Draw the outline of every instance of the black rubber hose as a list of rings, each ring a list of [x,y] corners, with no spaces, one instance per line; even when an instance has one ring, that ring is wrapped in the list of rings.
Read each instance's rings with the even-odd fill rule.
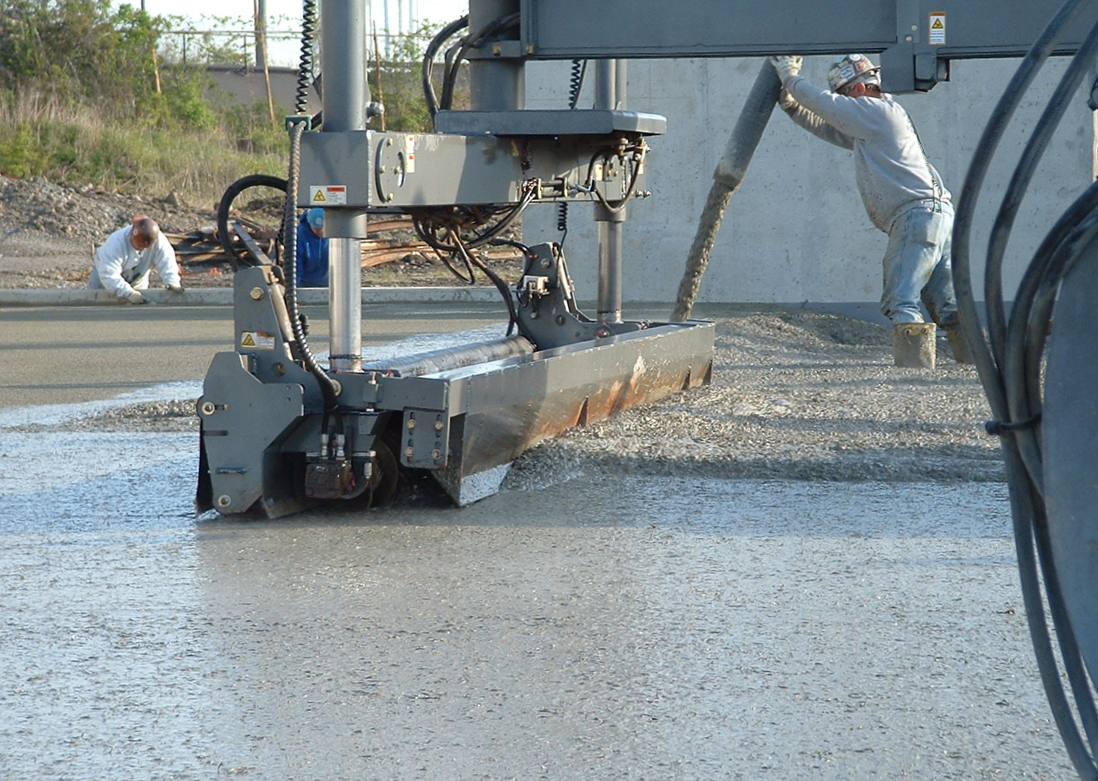
[[[438,100],[435,94],[432,81],[433,61],[442,45],[451,37],[459,31],[468,26],[470,16],[466,15],[450,23],[440,30],[428,44],[422,61],[421,72],[421,81],[425,99],[429,113],[433,119],[439,108]]]
[[[1029,184],[1044,153],[1069,104],[1070,100],[1091,67],[1098,47],[1098,23],[1091,30],[1063,75],[1025,146],[1006,191],[989,235],[985,279],[985,300],[996,303],[994,310],[996,325],[989,330],[995,355],[1001,362],[1005,352],[1001,345],[996,345],[996,339],[1005,339],[1005,329],[1000,324],[1004,319],[1002,285],[1002,265],[1013,224]]]
[[[953,279],[964,332],[994,414],[1005,419],[1006,411],[1005,399],[995,361],[982,332],[971,281],[970,238],[977,202],[993,157],[1005,131],[1024,94],[1043,64],[1051,54],[1063,32],[1085,8],[1089,0],[1067,0],[1042,32],[1021,63],[996,106],[978,142],[964,182],[955,217],[952,247]],[[987,301],[989,330],[998,329],[1001,334],[1005,327],[1002,301]]]
[[[305,115],[308,111],[308,103],[309,81],[312,70],[312,48],[317,24],[316,5],[315,0],[303,0],[301,46],[295,96],[294,110],[296,114]]]
[[[486,25],[478,31],[471,32],[461,40],[456,52],[447,58],[453,61],[448,65],[443,82],[443,91],[439,103],[440,109],[447,110],[451,108],[453,93],[457,82],[460,65],[469,49],[477,47],[488,37],[505,28],[519,24],[521,16],[519,12],[499,17]]]
[[[1008,328],[1004,370],[1004,383],[1011,422],[1028,420],[1040,412],[1040,364],[1052,308],[1060,282],[1089,238],[1089,226],[1098,207],[1098,182],[1086,190],[1060,218],[1042,242],[1022,278],[1015,296]],[[1013,435],[1021,447],[1021,454],[1031,477],[1042,493],[1042,467],[1039,453],[1040,445],[1033,430],[1020,430]]]
[[[1006,191],[989,235],[985,277],[985,299],[1002,301],[1002,265],[1013,224],[1025,194],[1040,161],[1074,94],[1090,67],[1098,47],[1098,23],[1090,32],[1063,75],[1024,148]],[[1036,402],[1026,398],[1026,373],[1024,362],[1012,361],[1009,348],[1010,332],[1021,333],[1028,327],[1029,314],[1028,307],[1017,308],[1017,297],[1008,328],[1000,334],[998,329],[991,329],[992,349],[999,359],[1003,373],[1005,390],[1012,421],[1027,420],[1037,412],[1033,407]],[[1043,494],[1043,474],[1041,469],[1039,447],[1031,431],[1021,431],[1016,438],[1020,453],[1038,490]],[[1003,345],[996,345],[995,338],[1003,338]],[[1017,350],[1013,353],[1017,359],[1024,353]],[[1021,295],[1026,295],[1027,289],[1020,288]],[[1025,339],[1017,338],[1022,345]],[[1039,258],[1036,264],[1043,265]]]
[[[1009,482],[1021,587],[1034,650],[1050,707],[1074,767],[1083,779],[1098,779],[1098,770],[1080,735],[1074,714],[1064,691],[1046,619],[1036,559],[1040,554],[1050,607],[1074,693],[1083,692],[1080,715],[1089,734],[1094,717],[1089,684],[1078,660],[1078,649],[1063,607],[1062,596],[1048,543],[1045,507],[1036,482],[1030,478],[1015,436],[1004,433],[1001,442]],[[1060,35],[1085,7],[1087,0],[1067,0],[1027,54],[996,107],[979,142],[964,185],[955,222],[953,242],[953,276],[963,328],[996,420],[1012,422],[1009,396],[1016,382],[1005,377],[1007,332],[997,262],[995,251],[990,255],[987,281],[990,349],[981,329],[972,290],[969,257],[971,227],[980,190],[990,166],[990,161],[1017,106],[1044,61],[1050,56]],[[1014,178],[1018,183],[1026,177],[1024,160]],[[1024,373],[1033,376],[1032,368]]]
[[[338,394],[334,382],[325,372],[309,349],[301,319],[297,296],[296,268],[297,202],[300,167],[300,154],[301,138],[305,128],[303,123],[294,123],[290,128],[290,158],[286,197],[283,212],[283,232],[286,237],[286,257],[284,262],[287,305],[294,337],[299,347],[304,366],[317,378],[324,399],[326,412],[338,409]]]
[[[241,178],[231,184],[224,192],[219,202],[216,214],[216,221],[219,241],[224,251],[228,254],[233,272],[238,271],[241,266],[250,266],[254,264],[245,262],[247,255],[238,255],[237,248],[233,243],[233,237],[229,229],[229,219],[233,203],[238,196],[246,190],[254,187],[266,187],[279,190],[285,194],[287,186],[286,180],[279,177],[261,174],[253,174]],[[278,239],[283,239],[285,235],[281,235]],[[276,243],[280,243],[276,238]]]

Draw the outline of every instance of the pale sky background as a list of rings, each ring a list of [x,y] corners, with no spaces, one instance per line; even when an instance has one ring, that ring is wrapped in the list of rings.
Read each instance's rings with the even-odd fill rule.
[[[467,13],[469,0],[359,0],[367,4],[371,20],[379,33],[386,28],[386,5],[388,12],[388,29],[394,33],[415,29],[412,17],[418,22],[448,23]],[[222,29],[215,21],[227,17],[245,19],[249,30],[254,8],[254,0],[189,0],[183,4],[175,0],[145,0],[144,9],[152,15],[189,18],[192,29],[203,30]],[[265,0],[269,31],[273,33],[289,29],[299,32],[302,9],[302,0]],[[296,65],[300,51],[300,40],[282,41],[272,35],[268,46],[270,65]],[[141,8],[141,0],[113,0],[116,7],[125,4]],[[280,17],[291,19],[292,23],[281,21]],[[320,0],[315,3],[319,11]]]

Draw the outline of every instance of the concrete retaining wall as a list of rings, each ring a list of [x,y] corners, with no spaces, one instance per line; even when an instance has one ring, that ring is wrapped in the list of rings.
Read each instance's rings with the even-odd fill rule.
[[[699,302],[875,302],[880,296],[881,265],[887,237],[869,224],[855,186],[851,154],[808,135],[776,108],[752,163],[724,218],[699,295]],[[668,134],[651,139],[646,183],[654,196],[630,207],[625,232],[625,278],[622,295],[626,301],[673,301],[712,180],[712,174],[763,60],[753,59],[637,60],[628,62],[628,109],[667,116]],[[897,96],[913,118],[930,157],[957,201],[980,133],[1019,61],[953,61],[951,79],[925,94]],[[1080,94],[1071,105],[1024,202],[1014,230],[1006,276],[1008,299],[1030,257],[1054,221],[1094,178],[1094,119]],[[981,290],[986,233],[1021,150],[1067,62],[1066,57],[1047,64],[1011,125],[980,201],[973,241],[975,286]],[[591,207],[571,207],[565,250],[582,299],[593,299],[596,291],[596,234]],[[527,108],[565,108],[569,63],[538,63],[527,66]],[[524,221],[527,242],[557,238],[555,207],[530,208]],[[804,72],[814,83],[825,84],[830,57],[807,57]],[[594,85],[592,67],[579,105],[591,106]]]

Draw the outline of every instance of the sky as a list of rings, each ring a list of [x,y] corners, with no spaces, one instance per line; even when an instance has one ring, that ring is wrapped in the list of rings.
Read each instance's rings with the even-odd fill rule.
[[[188,0],[184,4],[174,0],[144,0],[144,8],[149,14],[170,17],[187,17],[193,24],[193,29],[208,30],[219,28],[212,21],[229,17],[250,20],[254,12],[254,0]],[[411,5],[418,20],[436,23],[447,23],[461,17],[468,9],[468,0],[401,0],[405,17]],[[302,0],[266,0],[266,11],[269,19],[268,28],[271,32],[286,29],[286,24],[279,24],[279,16],[293,20],[293,30],[299,30],[302,11]],[[385,8],[387,2],[389,14],[389,30],[399,32],[398,0],[359,0],[369,7],[372,21],[379,32],[385,29]],[[300,49],[299,40],[278,41],[273,35],[268,45],[271,65],[296,65]],[[114,0],[115,7],[125,4],[140,7],[143,0]],[[404,29],[411,29],[410,20],[406,19]]]

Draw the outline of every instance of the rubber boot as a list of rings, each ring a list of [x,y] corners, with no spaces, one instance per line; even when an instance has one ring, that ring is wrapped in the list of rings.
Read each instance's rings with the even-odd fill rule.
[[[947,326],[945,329],[948,341],[955,361],[959,364],[973,364],[975,363],[963,332],[960,326]]]
[[[903,323],[894,325],[893,334],[893,352],[895,364],[897,367],[934,369],[936,361],[936,326],[932,323]]]

